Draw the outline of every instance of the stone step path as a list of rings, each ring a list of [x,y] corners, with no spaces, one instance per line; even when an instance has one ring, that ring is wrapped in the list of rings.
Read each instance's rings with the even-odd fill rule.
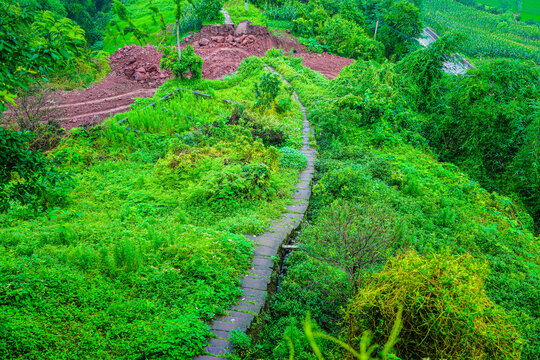
[[[233,25],[234,27],[234,23],[231,18],[229,14],[225,8],[224,7],[220,10],[223,15],[224,15],[225,21],[224,20],[224,25]]]
[[[206,348],[206,355],[198,356],[194,360],[214,360],[221,359],[232,351],[232,345],[229,339],[231,330],[238,330],[246,332],[264,307],[273,272],[279,270],[272,258],[280,253],[282,244],[287,243],[292,234],[300,225],[306,212],[311,194],[311,183],[314,173],[314,165],[316,158],[316,151],[309,145],[309,138],[313,131],[307,118],[306,110],[298,98],[296,91],[293,91],[293,99],[299,103],[303,116],[303,141],[301,151],[307,157],[308,161],[306,168],[299,175],[299,182],[294,186],[297,190],[293,195],[294,203],[286,207],[287,212],[282,214],[280,218],[272,223],[268,231],[258,236],[246,235],[256,244],[254,248],[254,256],[251,269],[241,280],[242,289],[244,295],[236,305],[232,306],[227,315],[218,318],[209,326],[216,339],[210,339],[209,344]],[[271,67],[266,68],[275,72]],[[286,80],[282,78],[285,82],[290,85]]]

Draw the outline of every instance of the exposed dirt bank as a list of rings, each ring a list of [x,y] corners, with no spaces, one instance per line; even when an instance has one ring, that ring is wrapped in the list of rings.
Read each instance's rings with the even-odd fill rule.
[[[60,108],[62,126],[68,129],[88,123],[102,120],[113,114],[129,110],[129,106],[136,97],[151,97],[162,83],[172,76],[171,72],[160,70],[161,54],[155,46],[144,46],[129,45],[118,50],[110,56],[111,73],[99,83],[80,91],[56,92],[50,106]],[[204,59],[202,74],[205,79],[220,79],[224,75],[234,72],[245,58],[251,56],[264,56],[267,50],[273,48],[283,48],[287,53],[292,49],[297,50],[297,55],[304,58],[303,64],[331,79],[336,77],[343,67],[351,64],[352,60],[328,54],[316,54],[307,52],[291,35],[277,36],[272,34],[264,27],[252,26],[244,22],[235,27],[231,25],[219,26],[204,26],[199,33],[190,36],[183,41],[182,48],[190,44],[194,46],[196,54]],[[9,119],[9,113],[5,116]]]

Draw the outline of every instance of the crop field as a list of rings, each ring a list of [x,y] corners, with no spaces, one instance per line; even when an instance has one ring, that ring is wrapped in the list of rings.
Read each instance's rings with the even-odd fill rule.
[[[301,141],[301,112],[294,104],[279,113],[272,109],[244,113],[242,109],[255,101],[253,86],[262,73],[262,62],[248,73],[217,82],[182,83],[183,87],[194,87],[213,95],[211,100],[180,90],[169,102],[159,102],[156,107],[142,110],[143,101],[137,101],[134,110],[106,121],[104,125],[91,130],[77,129],[50,155],[62,160],[74,181],[72,190],[66,189],[67,200],[43,213],[20,207],[0,216],[0,242],[0,358],[18,359],[129,358],[187,358],[201,352],[209,334],[206,322],[225,311],[240,295],[239,278],[250,264],[252,243],[242,235],[263,233],[272,218],[277,217],[291,201],[290,196],[299,170],[281,162],[280,147],[299,148]],[[172,80],[161,88],[156,98],[177,88],[178,80]],[[233,99],[244,105],[225,104],[223,98]],[[126,114],[129,119],[120,126],[116,122]],[[289,96],[282,85],[279,96]]]
[[[540,31],[538,27],[508,22],[505,17],[482,12],[466,6],[451,0],[426,0],[425,5],[425,11],[424,16],[426,24],[442,34],[452,31],[457,31],[465,36],[465,40],[460,50],[469,56],[476,57],[500,57],[522,59],[531,59],[540,62]]]
[[[524,22],[529,19],[533,19],[540,22],[540,2],[533,0],[523,0],[521,10],[521,17]],[[494,7],[500,7],[500,0],[480,0],[479,3]],[[513,13],[517,13],[517,9],[515,3],[512,8]]]

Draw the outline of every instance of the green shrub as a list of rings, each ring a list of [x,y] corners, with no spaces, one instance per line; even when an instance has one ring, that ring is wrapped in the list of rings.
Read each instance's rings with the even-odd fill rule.
[[[310,38],[302,42],[303,44],[304,45],[308,47],[308,51],[319,53],[319,54],[328,51],[328,47],[329,46],[320,44],[317,40],[313,38]]]
[[[367,60],[372,59],[377,59],[381,57],[383,48],[381,44],[369,38],[363,29],[358,26],[353,22],[345,19],[339,16],[335,16],[326,23],[325,29],[320,37],[322,41],[328,48],[332,52],[338,55],[350,58]]]
[[[7,211],[12,205],[30,205],[34,207],[46,207],[62,202],[67,195],[67,188],[60,187],[70,179],[66,173],[59,170],[59,164],[52,158],[47,158],[39,151],[33,151],[28,148],[28,143],[36,136],[28,131],[17,132],[0,128],[0,212]]]
[[[307,312],[311,312],[313,318],[317,323],[319,329],[332,333],[339,331],[339,322],[341,318],[341,309],[346,305],[347,297],[351,290],[347,275],[340,269],[309,256],[303,251],[295,251],[288,256],[284,264],[285,275],[281,279],[280,291],[269,300],[270,304],[268,312],[264,314],[266,321],[260,336],[263,340],[261,346],[262,355],[256,354],[261,358],[269,358],[286,359],[290,355],[288,341],[283,335],[288,335],[294,346],[295,359],[312,359],[313,355],[307,339],[303,333],[302,324]],[[334,346],[324,341],[321,345],[325,352],[329,352]]]
[[[230,332],[230,336],[229,340],[231,343],[236,355],[238,355],[242,358],[249,354],[252,345],[251,338],[245,333],[239,330],[235,329]]]
[[[275,105],[276,112],[280,114],[284,113],[290,110],[292,104],[292,100],[290,96],[288,95],[287,95],[282,97],[278,97],[278,99]]]
[[[278,75],[273,73],[266,73],[261,76],[259,83],[255,83],[255,91],[257,98],[256,102],[255,107],[259,107],[262,109],[271,108],[280,90],[280,80]]]
[[[180,61],[178,57],[177,49],[175,47],[165,46],[160,47],[160,50],[163,54],[161,62],[161,68],[172,71],[175,76],[183,80],[187,78],[189,73],[192,79],[200,79],[203,65],[203,59],[200,57],[195,55],[193,47],[189,45],[182,51]]]
[[[488,271],[487,266],[475,260],[469,255],[454,256],[448,253],[427,255],[423,257],[413,252],[409,252],[388,261],[383,271],[366,278],[354,300],[348,308],[345,319],[348,329],[347,339],[351,346],[358,348],[360,335],[367,330],[372,331],[375,342],[384,343],[390,334],[399,308],[403,306],[402,323],[399,342],[394,346],[398,356],[407,359],[432,357],[436,358],[513,359],[520,359],[523,342],[513,326],[509,324],[508,315],[488,298],[484,286]]]
[[[279,150],[282,155],[280,162],[280,166],[293,168],[296,169],[304,169],[307,164],[307,157],[298,150],[290,147],[283,147],[279,149]]]
[[[242,61],[238,68],[238,73],[244,76],[247,76],[255,74],[262,70],[264,66],[264,62],[261,58],[252,56],[253,57],[248,57]]]
[[[311,256],[344,270],[348,275],[351,289],[356,290],[358,278],[366,268],[372,268],[375,264],[385,261],[391,252],[405,245],[406,235],[406,225],[388,209],[386,204],[358,204],[337,200],[330,205],[322,209],[318,214],[314,225],[304,229],[299,239],[304,250]]]
[[[163,359],[186,360],[202,353],[207,343],[206,337],[211,336],[210,327],[195,315],[189,314],[180,317],[174,320],[169,321],[165,326],[163,337],[160,342],[152,347],[148,355],[150,359]]]

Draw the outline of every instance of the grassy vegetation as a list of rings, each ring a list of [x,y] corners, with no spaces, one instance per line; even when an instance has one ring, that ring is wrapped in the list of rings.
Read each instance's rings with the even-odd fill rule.
[[[152,99],[138,99],[127,114],[118,115],[93,128],[72,130],[56,148],[57,133],[44,154],[34,150],[41,145],[29,132],[0,131],[0,358],[27,359],[188,359],[202,352],[210,335],[207,323],[227,310],[240,296],[240,277],[249,267],[253,245],[243,234],[261,234],[291,201],[290,194],[307,158],[298,151],[302,143],[302,114],[298,104],[290,99],[292,89],[262,67],[267,62],[294,86],[314,126],[318,155],[307,219],[296,239],[299,249],[286,258],[277,292],[258,319],[261,331],[252,339],[236,331],[230,337],[244,359],[416,359],[425,358],[536,359],[540,357],[540,225],[539,188],[540,73],[533,61],[485,60],[494,56],[536,60],[540,38],[537,29],[447,0],[425,0],[427,21],[441,33],[456,30],[469,35],[461,49],[483,60],[465,76],[451,76],[440,72],[442,61],[455,51],[457,39],[447,35],[426,49],[414,51],[387,29],[380,32],[381,43],[371,40],[372,26],[364,10],[400,27],[412,39],[422,26],[416,6],[391,0],[387,9],[360,8],[375,3],[322,1],[305,5],[296,3],[261,11],[252,5],[247,13],[241,0],[226,3],[235,23],[246,19],[263,26],[270,17],[276,26],[291,26],[294,33],[304,36],[313,48],[359,59],[333,80],[302,66],[301,58],[289,58],[274,48],[263,59],[247,58],[237,72],[220,81],[195,79],[167,81]],[[165,42],[174,5],[154,0],[164,17],[163,23],[141,0],[129,3],[127,18],[109,24],[108,51],[131,42]],[[190,14],[183,17],[183,29],[197,28],[201,23]],[[131,23],[139,28],[138,37],[121,35]],[[145,106],[176,89],[174,96],[151,107]],[[190,90],[205,92],[210,98],[194,95]]]
[[[253,25],[264,26],[268,25],[266,17],[263,15],[262,11],[252,4],[249,4],[247,13],[245,10],[245,4],[244,0],[233,0],[229,1],[226,1],[224,5],[225,8],[228,12],[231,17],[232,21],[237,24],[245,20],[251,21]]]
[[[349,331],[345,340],[357,350],[362,332],[368,330],[377,335],[376,341],[384,343],[396,318],[398,305],[403,304],[403,327],[395,355],[403,359],[432,356],[443,357],[476,356],[503,359],[521,357],[534,360],[540,351],[538,291],[540,268],[538,242],[530,216],[511,199],[485,190],[454,165],[439,162],[421,140],[403,129],[414,129],[413,125],[404,125],[396,132],[383,116],[369,120],[368,116],[381,107],[400,106],[398,98],[386,97],[393,91],[385,85],[396,79],[390,68],[359,62],[345,69],[336,80],[329,81],[289,59],[269,56],[266,60],[290,81],[307,107],[310,120],[316,124],[319,156],[316,166],[315,184],[309,210],[309,223],[297,240],[304,251],[294,252],[286,261],[286,274],[265,318],[265,325],[253,358],[286,358],[289,354],[289,346],[282,333],[293,339],[295,358],[309,358],[313,351],[303,332],[303,320],[308,310],[323,330],[337,336]],[[377,253],[362,253],[360,273],[348,272],[350,257],[339,254],[346,239],[373,238]],[[431,350],[420,350],[421,339],[417,338],[418,318],[442,319],[443,315],[453,317],[433,325],[421,335],[434,337],[424,344],[446,343]],[[422,255],[417,260],[425,265],[410,265],[411,259],[392,260],[387,272],[376,275],[382,267],[381,259],[391,259],[405,248],[412,248]],[[371,89],[370,100],[378,104],[374,109],[369,103],[357,108],[358,102],[342,93],[360,91],[363,87]],[[343,358],[345,353],[335,351],[332,342],[321,340],[319,345],[330,358]],[[443,304],[414,307],[414,301],[425,303],[431,299],[450,299],[453,311]],[[438,256],[450,260],[444,271],[465,271],[460,275],[444,275],[437,269],[442,260],[430,260]],[[418,288],[408,265],[416,269],[424,266]],[[350,326],[344,330],[339,325],[342,311],[346,311]],[[360,294],[348,310],[349,299],[356,293],[356,285]],[[460,323],[462,316],[470,317],[473,327]],[[475,299],[470,298],[469,286],[477,287]],[[498,324],[490,331],[479,323]],[[372,91],[381,91],[389,101],[385,101]],[[470,254],[473,258],[458,260],[463,254]],[[435,298],[432,291],[442,291]],[[432,285],[423,289],[426,280]]]
[[[148,44],[157,46],[161,44],[170,45],[174,44],[176,39],[173,35],[176,19],[175,15],[176,3],[170,0],[155,0],[151,3],[143,0],[137,0],[127,4],[127,15],[132,24],[143,34],[138,38],[134,32],[125,33],[125,29],[132,27],[125,19],[120,19],[118,14],[114,13],[105,30],[104,51],[111,53],[124,46],[130,44],[144,45]],[[193,6],[186,2],[182,4],[179,21],[181,38],[192,32],[198,31],[202,25],[222,22],[222,15],[214,10],[221,8],[219,0],[195,2]]]
[[[224,82],[214,81],[193,82],[181,85],[211,92],[215,98],[208,100],[181,91],[169,102],[159,104],[155,109],[129,111],[127,124],[115,125],[121,115],[92,130],[76,129],[48,156],[61,160],[76,182],[72,190],[65,190],[67,201],[46,209],[12,204],[11,209],[0,217],[0,357],[13,359],[160,358],[186,359],[202,351],[209,333],[205,322],[224,312],[240,295],[239,278],[250,264],[252,244],[242,234],[260,234],[291,200],[290,195],[299,170],[280,163],[280,147],[300,147],[302,115],[296,105],[279,114],[272,108],[263,112],[248,110],[256,99],[253,85],[263,73],[261,62],[247,60],[244,71]],[[221,99],[226,97],[242,103],[244,108],[224,104]],[[176,88],[179,84],[173,79],[160,92]],[[288,93],[281,86],[280,97]],[[143,129],[137,133],[125,127]]]

